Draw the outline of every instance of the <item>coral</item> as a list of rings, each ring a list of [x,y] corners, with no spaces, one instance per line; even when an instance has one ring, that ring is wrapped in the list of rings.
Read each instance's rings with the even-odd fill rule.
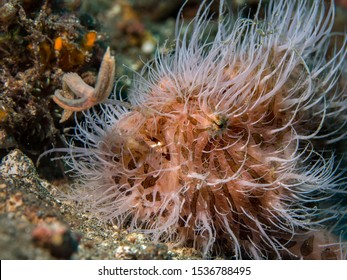
[[[336,162],[335,144],[346,136],[346,86],[340,79],[346,56],[346,35],[342,46],[328,53],[334,16],[333,3],[326,10],[323,1],[292,1],[269,1],[263,20],[256,11],[253,19],[238,18],[233,23],[228,17],[222,0],[217,33],[210,41],[205,40],[203,34],[208,34],[210,21],[208,5],[202,4],[197,16],[185,32],[181,23],[177,22],[178,36],[174,50],[169,54],[157,53],[155,60],[147,65],[135,78],[133,87],[128,96],[129,105],[123,106],[114,100],[102,106],[101,112],[91,109],[85,113],[85,121],[77,125],[74,138],[83,144],[80,148],[70,141],[70,148],[59,150],[67,152],[65,158],[76,178],[75,190],[70,196],[99,218],[147,235],[155,242],[165,241],[175,246],[188,246],[196,248],[206,257],[214,254],[236,258],[279,258],[329,259],[346,257],[344,247],[327,227],[340,218],[338,208],[329,204],[337,195],[344,194],[346,184]]]
[[[80,74],[86,71],[85,67],[92,69],[99,66],[103,50],[97,41],[97,31],[89,30],[81,24],[77,15],[70,10],[60,10],[63,1],[38,1],[2,0],[0,4],[0,115],[0,142],[1,156],[9,148],[18,147],[34,158],[44,150],[57,143],[60,135],[58,121],[60,116],[57,108],[51,100],[51,96],[61,83],[61,79],[65,72],[74,71]],[[74,1],[78,7],[78,1]],[[68,1],[73,6],[72,2]]]
[[[3,25],[2,29],[6,29],[7,27],[12,21],[14,19],[18,9],[16,7],[17,1],[9,1],[1,0],[0,3],[0,21]]]

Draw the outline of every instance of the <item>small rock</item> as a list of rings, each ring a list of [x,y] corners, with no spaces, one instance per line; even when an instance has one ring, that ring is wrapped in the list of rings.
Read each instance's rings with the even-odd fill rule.
[[[14,212],[18,209],[17,208],[23,205],[23,201],[22,198],[23,196],[21,192],[18,192],[13,195],[12,194],[6,202],[6,211],[9,212]]]
[[[51,224],[43,224],[36,227],[32,232],[32,237],[34,241],[37,245],[48,249],[54,257],[62,259],[70,259],[73,253],[77,251],[78,246],[80,238],[80,236],[76,234],[71,232],[67,226],[59,222],[55,222]]]
[[[129,260],[166,260],[171,258],[170,254],[168,254],[168,248],[165,244],[157,243],[159,244],[149,243],[144,243],[140,244],[127,244],[119,246],[115,251],[115,255],[116,259]]]
[[[36,171],[35,167],[32,161],[19,150],[15,149],[6,156],[4,157],[0,166],[0,173],[4,178],[9,177],[13,175],[18,175],[16,176],[24,177],[37,174]]]

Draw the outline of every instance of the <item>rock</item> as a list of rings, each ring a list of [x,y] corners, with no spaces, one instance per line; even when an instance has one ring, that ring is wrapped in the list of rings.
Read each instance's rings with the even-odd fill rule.
[[[158,244],[148,243],[145,234],[130,233],[111,224],[102,223],[89,213],[85,213],[72,202],[66,199],[61,201],[56,198],[57,194],[62,194],[61,188],[68,185],[55,186],[40,178],[32,161],[19,150],[15,149],[4,157],[0,165],[0,259],[112,259],[116,258],[125,259],[171,259],[171,254],[168,250],[167,245],[159,243]]]
[[[44,248],[46,248],[50,251],[51,255],[57,258],[62,259],[67,259],[71,258],[72,254],[76,252],[80,238],[80,235],[72,232],[71,231],[68,226],[59,222],[55,222],[48,224],[42,224],[36,227],[32,232],[32,237],[35,243]]]
[[[4,157],[0,165],[0,255],[1,259],[69,259],[77,249],[79,237],[72,233],[60,210],[61,203],[50,194],[56,189],[46,181],[39,178],[34,165],[32,161],[17,148]],[[50,239],[44,238],[43,232],[50,233]]]

